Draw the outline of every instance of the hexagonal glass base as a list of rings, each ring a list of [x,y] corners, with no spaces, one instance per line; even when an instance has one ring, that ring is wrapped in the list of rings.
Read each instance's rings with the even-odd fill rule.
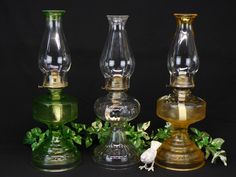
[[[158,149],[156,158],[155,163],[160,166],[167,169],[178,171],[188,171],[197,169],[201,167],[205,164],[203,152],[196,146],[196,144],[189,139],[187,134],[183,134],[183,132],[178,133],[174,132],[177,134],[175,134],[170,138],[164,142],[160,148]]]
[[[135,165],[139,162],[139,154],[133,145],[129,143],[130,142],[126,140],[126,137],[123,132],[122,129],[115,127],[114,126],[111,134],[106,144],[99,145],[99,146],[95,148],[93,156],[93,160],[98,164],[105,168],[112,169],[123,169],[131,167]]]
[[[45,141],[36,149],[33,152],[32,157],[32,161],[35,167],[36,167],[43,171],[56,172],[66,171],[71,169],[75,167],[80,162],[81,156],[79,152],[75,146],[69,141],[65,139],[60,136],[56,136],[54,135],[50,137]]]

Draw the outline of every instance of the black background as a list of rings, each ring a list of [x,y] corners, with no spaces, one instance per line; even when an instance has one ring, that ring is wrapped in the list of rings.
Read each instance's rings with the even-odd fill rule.
[[[235,8],[233,1],[197,0],[85,0],[54,0],[23,0],[19,1],[1,0],[0,4],[1,12],[0,21],[0,57],[1,96],[0,151],[1,155],[0,162],[0,177],[27,176],[83,176],[87,173],[87,176],[128,176],[188,176],[215,177],[225,175],[229,177],[233,176],[236,154],[235,134],[233,129],[236,125],[234,108],[236,84],[235,39],[236,32],[235,23]],[[30,164],[30,148],[22,145],[22,140],[26,131],[35,126],[44,126],[32,119],[32,99],[46,91],[37,87],[42,82],[42,75],[37,65],[38,52],[45,27],[45,20],[41,12],[44,9],[65,9],[66,13],[63,19],[63,26],[72,57],[72,65],[69,75],[69,87],[64,91],[78,99],[79,107],[78,121],[85,123],[91,123],[96,117],[93,110],[94,101],[107,93],[100,88],[104,85],[104,80],[99,67],[99,61],[108,30],[108,24],[105,15],[110,14],[126,14],[131,15],[126,26],[130,43],[136,59],[136,68],[131,80],[131,87],[128,93],[138,99],[141,104],[141,113],[133,123],[151,120],[153,129],[163,126],[164,122],[155,115],[155,105],[156,99],[170,91],[166,86],[169,81],[169,75],[166,64],[168,49],[176,28],[175,19],[172,14],[176,12],[197,13],[199,14],[194,23],[195,39],[200,59],[200,69],[196,76],[196,87],[192,92],[207,101],[207,115],[205,120],[193,125],[208,132],[214,137],[222,137],[227,141],[223,147],[228,153],[228,167],[224,167],[219,161],[215,166],[209,163],[203,168],[194,172],[182,173],[169,171],[157,168],[155,173],[141,172],[136,168],[123,171],[112,171],[101,169],[92,163],[87,151],[83,152],[84,156],[81,166],[70,172],[58,174],[42,173],[32,168]]]

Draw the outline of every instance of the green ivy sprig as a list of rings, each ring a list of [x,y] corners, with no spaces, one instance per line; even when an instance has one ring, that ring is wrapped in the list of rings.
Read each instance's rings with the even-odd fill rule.
[[[213,158],[212,157],[211,163],[215,163],[218,158],[223,162],[226,167],[227,165],[227,159],[225,150],[220,149],[225,141],[221,138],[215,138],[213,139],[207,132],[201,131],[195,128],[190,128],[190,130],[194,133],[190,135],[190,138],[197,144],[199,148],[204,150],[205,154],[205,159],[208,159],[211,154]]]
[[[34,128],[29,131],[27,131],[25,137],[23,141],[24,144],[28,144],[31,145],[31,148],[33,152],[43,141],[44,143],[45,137],[47,137],[49,134],[49,130],[48,130],[44,132],[41,132],[43,131],[39,128],[37,127],[35,128]]]
[[[71,123],[70,126],[64,125],[62,128],[62,135],[74,144],[83,145],[87,148],[91,146],[96,139],[100,144],[104,144],[110,132],[110,124],[107,122],[103,122],[98,119],[96,121],[92,122],[91,126],[86,126],[85,124],[75,123]],[[150,126],[151,122],[149,120],[148,122],[137,124],[137,126],[132,125],[129,123],[124,123],[123,128],[128,140],[138,149],[140,153],[141,153],[150,146],[150,141],[154,140],[162,142],[169,138],[171,134],[171,124],[167,123],[164,128],[158,128],[156,132],[152,131],[150,135],[148,134],[147,130]],[[217,159],[221,160],[226,167],[227,165],[227,159],[225,150],[220,149],[225,141],[221,138],[212,138],[208,133],[199,130],[195,128],[190,128],[190,138],[196,143],[198,147],[204,151],[205,155],[205,159],[208,159],[210,155],[212,158],[211,163],[215,163]],[[49,129],[44,132],[40,128],[36,127],[27,132],[23,144],[30,144],[33,152],[49,135]]]
[[[85,124],[71,123],[71,129],[69,126],[63,125],[62,128],[62,136],[73,143],[74,144],[82,145],[83,138],[83,134],[86,134],[86,126]],[[38,127],[32,129],[31,130],[26,132],[26,136],[24,138],[23,143],[26,144],[31,145],[31,147],[32,151],[33,151],[38,148],[40,144],[44,142],[45,140],[49,135],[49,129],[48,129],[44,132]]]

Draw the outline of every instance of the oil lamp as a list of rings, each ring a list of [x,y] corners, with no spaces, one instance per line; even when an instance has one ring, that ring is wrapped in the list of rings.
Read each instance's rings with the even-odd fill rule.
[[[41,143],[39,147],[33,151],[32,158],[33,164],[40,169],[44,171],[56,172],[68,170],[74,167],[80,159],[80,153],[71,141],[67,140],[64,136],[62,130],[64,124],[76,119],[78,110],[77,103],[75,99],[63,93],[63,88],[67,86],[67,81],[66,77],[71,65],[71,60],[70,55],[62,29],[62,17],[65,11],[63,10],[44,10],[43,13],[46,18],[46,27],[39,55],[39,67],[45,76],[41,87],[50,90],[47,94],[40,96],[33,101],[33,117],[34,119],[47,125],[49,129],[48,135],[45,141]]]
[[[139,160],[139,155],[133,145],[128,142],[123,129],[124,123],[133,119],[136,118],[140,110],[140,105],[137,100],[127,95],[127,91],[129,87],[129,80],[134,70],[135,64],[134,58],[129,46],[125,26],[128,16],[126,15],[107,15],[109,23],[109,30],[106,42],[100,61],[100,67],[105,79],[105,90],[109,92],[106,96],[97,99],[94,106],[95,112],[100,119],[107,121],[111,124],[109,135],[105,144],[102,144],[95,148],[93,157],[95,162],[107,168],[111,168],[115,169],[120,168],[126,168],[137,163]]]
[[[168,56],[168,68],[170,75],[170,86],[173,90],[171,94],[162,97],[157,100],[157,116],[172,124],[172,133],[170,138],[165,141],[157,151],[156,164],[162,167],[173,170],[184,171],[198,169],[204,165],[204,155],[201,150],[197,147],[195,143],[190,140],[188,133],[188,126],[205,118],[206,106],[206,102],[200,98],[191,94],[191,90],[194,86],[194,76],[198,69],[199,65],[199,61],[195,45],[193,29],[192,28],[192,23],[197,14],[174,14],[177,22],[177,27],[173,42],[170,48]]]

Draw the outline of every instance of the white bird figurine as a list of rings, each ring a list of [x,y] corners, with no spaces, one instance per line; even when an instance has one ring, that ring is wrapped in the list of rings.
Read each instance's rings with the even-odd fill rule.
[[[154,166],[155,158],[157,153],[157,149],[160,147],[162,143],[161,143],[157,141],[151,141],[151,147],[149,148],[141,154],[140,159],[142,163],[143,161],[144,165],[143,166],[139,166],[139,168],[140,170],[145,169],[148,171],[154,171]],[[150,168],[149,166],[148,168],[148,164],[151,164]]]

